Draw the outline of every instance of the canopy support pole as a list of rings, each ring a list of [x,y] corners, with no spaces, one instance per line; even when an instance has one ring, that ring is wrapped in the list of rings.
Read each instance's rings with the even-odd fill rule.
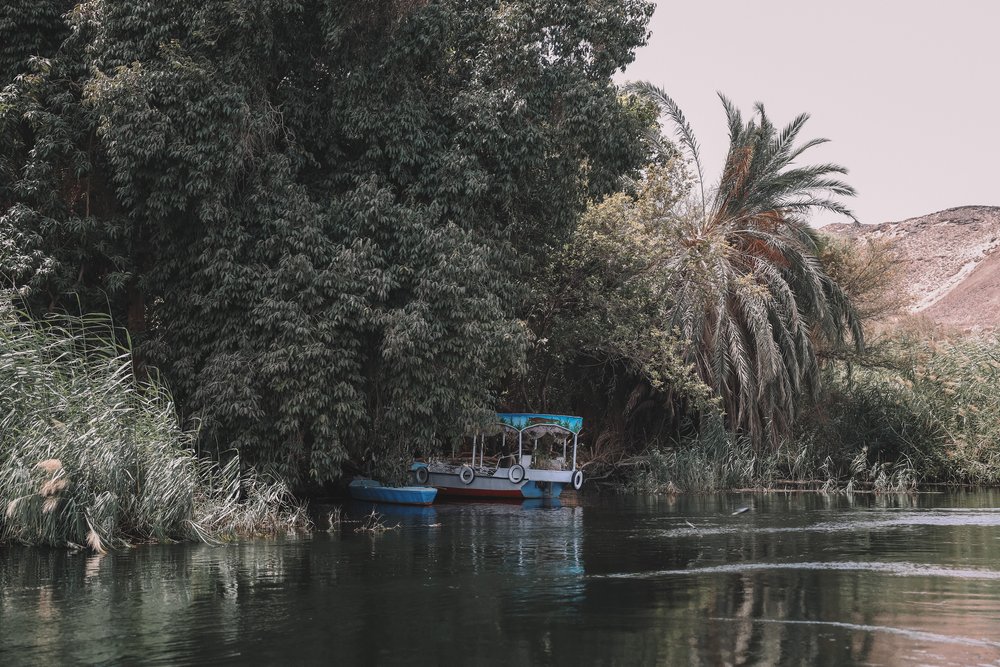
[[[577,444],[578,436],[574,433],[573,441],[574,445],[573,450],[573,465],[572,470],[576,471],[577,448]]]

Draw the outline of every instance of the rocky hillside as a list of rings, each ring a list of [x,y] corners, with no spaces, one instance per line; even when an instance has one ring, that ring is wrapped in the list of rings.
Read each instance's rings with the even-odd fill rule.
[[[890,239],[901,256],[903,284],[912,296],[910,311],[925,316],[935,323],[964,330],[978,330],[1000,326],[1000,242],[1000,207],[968,206],[955,208],[908,220],[871,225],[834,224],[822,228],[823,232],[857,238]]]

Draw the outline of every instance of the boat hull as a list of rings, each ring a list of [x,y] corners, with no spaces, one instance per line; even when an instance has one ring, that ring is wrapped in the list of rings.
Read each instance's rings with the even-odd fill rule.
[[[436,488],[424,486],[414,487],[388,487],[382,486],[372,480],[353,480],[349,486],[349,491],[352,498],[375,503],[388,503],[406,505],[419,505],[424,506],[431,505],[439,492]]]
[[[517,483],[510,481],[507,468],[500,468],[490,474],[476,474],[470,482],[466,483],[458,471],[437,469],[436,466],[417,463],[412,467],[411,476],[416,480],[416,469],[427,466],[428,474],[426,485],[436,488],[441,497],[471,498],[520,499],[558,499],[565,485],[571,483],[572,473],[563,471],[544,471],[528,470],[524,479]]]

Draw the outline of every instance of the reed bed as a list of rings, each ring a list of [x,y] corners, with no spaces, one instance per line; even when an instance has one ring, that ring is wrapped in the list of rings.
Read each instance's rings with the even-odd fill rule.
[[[737,437],[726,431],[720,419],[710,418],[700,431],[680,441],[663,445],[654,442],[642,456],[635,472],[624,486],[625,490],[644,493],[709,492],[741,488],[767,487],[776,476],[773,457],[762,456],[754,450],[748,438]]]
[[[908,459],[885,461],[872,456],[866,447],[842,447],[836,452],[819,452],[808,442],[788,440],[775,450],[757,451],[745,439],[731,436],[724,441],[727,445],[708,442],[703,436],[664,447],[653,446],[642,456],[641,465],[621,486],[623,491],[647,493],[710,492],[741,490],[780,490],[838,492],[908,493],[917,490],[919,475]]]
[[[157,377],[139,383],[134,374],[130,349],[118,343],[109,317],[61,317],[38,322],[13,308],[9,295],[0,294],[0,541],[83,548],[99,552],[140,542],[186,540],[217,541],[245,535],[271,534],[308,527],[308,518],[283,483],[243,469],[235,456],[224,465],[198,457],[193,450],[195,433],[182,428],[171,397]]]
[[[961,485],[1000,486],[1000,338],[992,335],[942,340],[902,338],[886,341],[877,352],[883,363],[833,367],[830,399],[810,417],[802,432],[829,446],[836,442],[863,443],[876,458],[891,462],[906,461],[920,473],[921,481]]]
[[[759,450],[710,421],[695,434],[676,442],[650,444],[621,486],[627,490],[645,492],[703,492],[736,489],[798,489],[831,492],[859,492],[892,493],[911,492],[928,485],[1000,486],[1000,337],[991,336],[945,340],[902,337],[883,341],[867,357],[849,364],[841,362],[828,366],[822,395],[800,415],[794,436],[775,448]]]

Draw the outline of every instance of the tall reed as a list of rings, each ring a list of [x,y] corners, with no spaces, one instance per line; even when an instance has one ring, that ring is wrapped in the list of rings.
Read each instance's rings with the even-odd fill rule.
[[[871,454],[885,461],[910,461],[923,481],[992,486],[1000,485],[1000,341],[996,335],[939,340],[903,337],[884,342],[876,352],[880,362],[832,366],[827,401],[804,422],[802,431],[831,446],[843,442],[864,444]]]
[[[887,461],[881,453],[871,451],[863,439],[835,441],[819,438],[811,431],[783,441],[775,448],[755,449],[749,439],[727,431],[719,420],[708,418],[700,429],[666,445],[651,443],[620,487],[625,491],[649,493],[676,492],[710,492],[739,489],[771,489],[890,493],[915,491],[919,476],[908,456],[896,456]]]
[[[665,446],[653,442],[641,459],[641,464],[623,487],[630,491],[645,492],[706,492],[740,488],[761,488],[770,486],[775,476],[774,459],[755,450],[749,438],[735,436],[726,430],[721,418],[708,417],[702,427],[681,440]]]
[[[303,527],[309,522],[283,483],[242,471],[236,457],[224,466],[197,457],[192,448],[195,434],[182,428],[169,393],[155,376],[141,383],[134,377],[131,351],[117,342],[111,321],[103,316],[61,317],[38,322],[13,308],[9,294],[0,293],[0,539],[57,546],[76,546],[101,551],[139,541],[216,540],[244,534],[267,533]]]

